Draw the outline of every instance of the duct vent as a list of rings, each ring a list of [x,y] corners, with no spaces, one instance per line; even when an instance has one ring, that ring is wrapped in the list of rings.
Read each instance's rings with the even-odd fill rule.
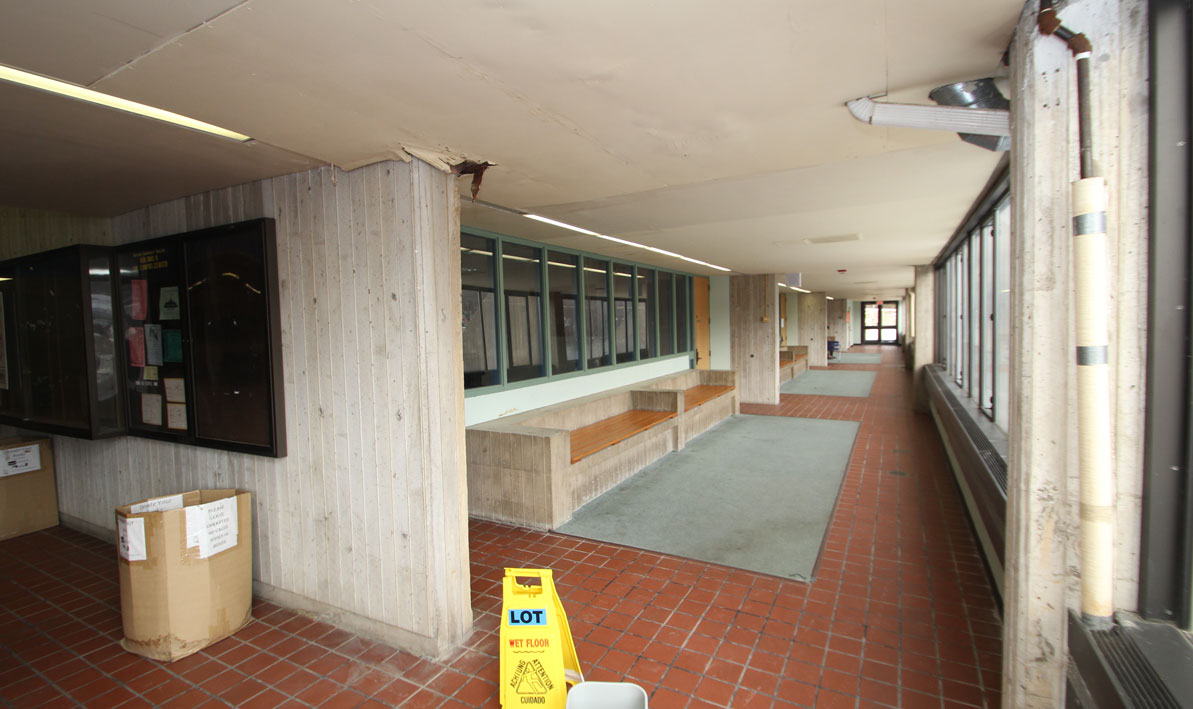
[[[951,84],[939,87],[929,92],[929,98],[941,105],[958,107],[1009,110],[1011,104],[1000,92],[992,78],[987,78]],[[994,151],[1005,151],[1010,149],[1010,136],[981,135],[966,133],[958,133],[963,141]]]

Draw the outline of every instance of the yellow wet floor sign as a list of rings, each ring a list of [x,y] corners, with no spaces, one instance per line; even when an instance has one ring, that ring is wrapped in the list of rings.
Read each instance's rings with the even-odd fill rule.
[[[551,569],[506,569],[503,581],[503,604],[500,631],[500,654],[501,706],[506,707],[545,707],[563,709],[566,704],[566,683],[574,684],[583,681],[570,629],[560,600],[554,588]]]

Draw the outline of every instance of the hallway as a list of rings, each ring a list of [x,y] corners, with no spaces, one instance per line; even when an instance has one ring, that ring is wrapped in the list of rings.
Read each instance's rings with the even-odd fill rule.
[[[651,707],[876,706],[932,707],[999,706],[1001,625],[986,574],[932,421],[911,411],[911,379],[897,347],[854,347],[853,352],[883,352],[883,365],[832,365],[879,372],[869,399],[784,395],[779,406],[742,405],[742,413],[860,421],[860,429],[813,584],[805,584],[699,562],[473,519],[470,524],[472,586],[476,625],[468,642],[441,663],[421,660],[258,600],[253,622],[233,637],[168,666],[120,650],[119,598],[113,547],[61,527],[0,543],[0,699],[9,706],[326,706],[497,707],[497,630],[502,569],[507,566],[552,568],[571,624],[581,664],[590,680],[629,680],[648,689]]]

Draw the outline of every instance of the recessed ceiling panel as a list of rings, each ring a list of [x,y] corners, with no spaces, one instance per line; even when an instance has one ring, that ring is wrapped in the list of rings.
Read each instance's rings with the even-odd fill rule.
[[[240,4],[244,0],[186,0],[182,2],[167,0],[16,0],[4,3],[3,18],[0,22],[0,63],[82,85],[87,86],[121,66],[151,51],[161,44]]]

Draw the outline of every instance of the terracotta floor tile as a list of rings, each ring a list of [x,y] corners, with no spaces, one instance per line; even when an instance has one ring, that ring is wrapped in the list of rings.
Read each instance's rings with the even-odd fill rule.
[[[846,366],[878,372],[870,398],[782,395],[777,406],[743,405],[743,413],[858,421],[860,427],[813,581],[802,583],[677,557],[474,519],[469,522],[474,630],[445,662],[423,660],[257,598],[253,622],[239,633],[177,663],[161,664],[120,651],[119,591],[110,545],[60,527],[0,543],[0,566],[22,586],[0,594],[0,664],[9,656],[45,675],[33,682],[26,673],[0,672],[0,697],[18,707],[63,701],[60,691],[46,681],[86,694],[87,704],[146,706],[153,700],[183,706],[261,706],[298,701],[309,704],[465,707],[497,706],[497,648],[502,568],[529,564],[552,569],[573,629],[586,679],[637,682],[650,693],[652,707],[751,706],[994,706],[999,698],[1002,632],[995,601],[942,447],[929,417],[912,413],[910,380],[896,348],[856,348],[884,354],[884,364]]]

